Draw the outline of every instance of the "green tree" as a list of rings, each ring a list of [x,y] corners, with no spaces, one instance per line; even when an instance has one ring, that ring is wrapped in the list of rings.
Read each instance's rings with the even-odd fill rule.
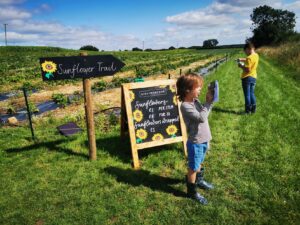
[[[137,47],[135,47],[131,49],[133,50],[131,51],[143,51],[143,50]]]
[[[250,17],[253,22],[252,27],[253,37],[249,39],[258,47],[264,45],[276,44],[281,42],[288,38],[290,35],[295,34],[294,29],[296,22],[295,17],[295,13],[286,10],[276,9],[266,5],[253,8],[253,12]]]
[[[212,48],[216,46],[217,46],[218,42],[219,43],[217,39],[210,39],[203,41],[203,47],[206,48]]]
[[[83,46],[79,49],[81,50],[94,51],[99,51],[99,49],[91,45],[85,45],[87,46]]]

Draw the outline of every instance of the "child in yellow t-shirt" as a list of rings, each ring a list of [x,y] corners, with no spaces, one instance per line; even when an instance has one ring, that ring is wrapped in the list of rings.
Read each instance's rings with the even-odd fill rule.
[[[257,68],[259,60],[259,55],[255,52],[255,48],[253,44],[249,42],[247,43],[246,43],[244,47],[244,51],[247,56],[246,58],[239,58],[238,61],[239,61],[238,65],[243,71],[241,75],[242,85],[243,90],[245,99],[245,111],[247,114],[256,112],[256,98],[254,92],[256,83],[257,73]]]

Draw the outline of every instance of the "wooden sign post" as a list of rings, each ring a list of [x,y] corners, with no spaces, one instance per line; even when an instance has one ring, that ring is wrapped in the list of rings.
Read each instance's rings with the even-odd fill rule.
[[[157,146],[179,142],[183,142],[184,152],[187,156],[186,144],[187,136],[185,127],[179,107],[179,102],[176,95],[176,80],[156,80],[139,83],[128,83],[122,85],[122,97],[121,130],[121,137],[124,137],[124,133],[126,132],[124,122],[127,118],[131,145],[131,149],[133,161],[133,167],[136,169],[140,167],[138,154],[138,150],[147,148]]]
[[[119,71],[125,64],[111,55],[101,55],[89,56],[85,53],[81,53],[80,56],[62,57],[40,58],[40,61],[42,73],[42,77],[44,81],[83,78],[83,85],[85,104],[84,102],[85,108],[87,129],[89,146],[89,156],[90,160],[96,160],[96,144],[94,122],[93,105],[90,80],[89,78],[93,77],[97,77],[109,75],[112,75]]]
[[[93,105],[90,80],[89,78],[83,78],[83,85],[84,99],[84,103],[86,118],[86,123],[88,136],[89,150],[89,159],[92,160],[96,160],[97,156],[96,155],[96,144],[95,133],[94,122]],[[87,56],[87,53],[80,53],[80,56]]]

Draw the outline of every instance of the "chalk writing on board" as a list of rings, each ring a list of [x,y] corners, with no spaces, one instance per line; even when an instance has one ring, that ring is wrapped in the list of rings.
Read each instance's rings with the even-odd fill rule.
[[[131,102],[132,112],[132,116],[134,124],[135,134],[137,143],[141,143],[153,141],[161,141],[168,138],[172,138],[176,137],[181,136],[180,123],[179,113],[177,105],[177,99],[175,93],[175,89],[173,85],[167,85],[163,86],[158,86],[147,88],[133,89],[129,91],[129,97]]]
[[[56,57],[40,58],[40,62],[43,80],[47,81],[50,80],[71,79],[80,78],[98,77],[101,76],[112,75],[119,71],[125,64],[113,56],[111,55],[96,55],[92,56],[78,56],[60,57]]]

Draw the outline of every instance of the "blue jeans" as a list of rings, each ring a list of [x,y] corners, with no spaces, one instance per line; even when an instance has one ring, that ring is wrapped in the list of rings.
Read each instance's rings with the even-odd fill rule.
[[[250,76],[249,77],[243,78],[242,81],[242,86],[244,94],[245,102],[245,109],[246,113],[253,112],[255,112],[256,108],[256,98],[254,92],[256,83],[256,79]]]

